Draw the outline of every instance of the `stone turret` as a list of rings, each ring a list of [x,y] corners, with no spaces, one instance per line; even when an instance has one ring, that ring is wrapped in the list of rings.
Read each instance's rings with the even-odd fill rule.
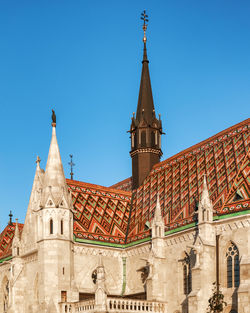
[[[201,197],[198,208],[198,222],[199,234],[202,239],[202,240],[215,242],[214,241],[215,239],[215,235],[214,230],[212,225],[213,221],[213,206],[211,201],[209,195],[208,187],[207,186],[206,175],[204,175],[203,186]]]
[[[71,196],[67,186],[56,136],[56,124],[53,119],[52,126],[52,135],[42,189],[41,196],[40,207],[37,212],[38,218],[38,262],[43,265],[40,270],[39,277],[40,288],[41,292],[40,296],[43,302],[49,308],[57,307],[62,298],[67,298],[68,301],[77,301],[78,295],[71,289],[71,283],[74,278],[73,269],[73,259],[72,255],[73,243],[73,216]]]

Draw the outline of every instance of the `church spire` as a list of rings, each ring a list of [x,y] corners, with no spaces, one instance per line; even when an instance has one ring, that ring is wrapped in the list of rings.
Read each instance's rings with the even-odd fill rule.
[[[144,44],[143,52],[142,69],[140,87],[138,101],[136,117],[137,122],[139,123],[143,121],[143,120],[149,125],[151,125],[153,121],[156,117],[155,116],[155,112],[152,92],[151,83],[150,79],[147,53],[147,49],[146,45],[147,39],[146,34],[147,26],[146,22],[148,22],[148,17],[144,9],[144,11],[141,18],[144,22],[143,27],[144,34],[143,39],[143,46]]]
[[[59,206],[59,204],[62,200],[63,195],[67,202],[68,195],[67,191],[67,187],[62,163],[56,136],[56,116],[54,111],[52,110],[53,114],[52,115],[52,136],[49,151],[45,172],[44,178],[43,193],[43,205],[47,205],[46,204],[49,197],[55,206]]]
[[[135,189],[140,186],[155,164],[159,162],[162,154],[161,147],[161,139],[162,129],[161,120],[156,118],[149,72],[149,63],[147,55],[147,49],[146,45],[147,39],[146,35],[148,16],[145,9],[141,15],[141,19],[143,20],[143,30],[144,34],[143,39],[143,54],[141,78],[139,93],[136,116],[133,115],[130,129],[131,137],[131,149],[130,153],[132,160],[132,188]]]

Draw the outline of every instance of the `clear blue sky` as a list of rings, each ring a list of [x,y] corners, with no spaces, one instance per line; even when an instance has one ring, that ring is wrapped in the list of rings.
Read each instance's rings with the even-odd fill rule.
[[[63,0],[24,1],[0,0],[0,129],[1,135],[0,170],[0,229],[6,225],[10,208],[23,223],[35,172],[35,161],[37,154],[42,158],[41,166],[45,169],[51,134],[51,108],[57,112],[57,135],[66,176],[69,177],[69,154],[74,154],[75,170],[75,179],[107,186],[131,176],[130,144],[129,135],[125,132],[129,129],[132,113],[136,109],[141,71],[142,47],[142,23],[139,18],[141,11],[146,9],[149,15],[148,40],[148,55],[150,62],[150,72],[156,112],[161,113],[165,135],[163,139],[163,160],[208,137],[249,117],[250,103],[250,1],[220,0],[202,1],[198,0],[126,1]]]

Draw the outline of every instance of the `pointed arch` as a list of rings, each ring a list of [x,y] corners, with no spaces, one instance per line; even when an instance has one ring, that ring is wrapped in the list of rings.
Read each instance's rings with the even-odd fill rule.
[[[239,287],[240,281],[240,266],[239,255],[239,251],[236,245],[231,241],[229,245],[228,246],[226,254],[227,274],[227,288],[238,287]]]
[[[186,296],[187,295],[192,291],[192,277],[191,262],[190,257],[185,251],[185,255],[182,261],[183,265],[183,292]]]

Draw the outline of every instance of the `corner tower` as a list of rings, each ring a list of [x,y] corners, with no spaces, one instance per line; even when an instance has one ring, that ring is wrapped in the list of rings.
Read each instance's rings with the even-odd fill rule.
[[[159,119],[156,118],[149,72],[146,43],[147,40],[146,35],[147,23],[148,19],[145,11],[144,11],[141,18],[144,22],[143,27],[144,34],[143,41],[144,47],[143,52],[142,69],[140,86],[137,109],[136,116],[133,114],[130,130],[131,138],[131,149],[130,153],[132,160],[132,189],[138,188],[149,173],[154,165],[158,163],[162,154],[161,147],[162,124],[159,114]]]

